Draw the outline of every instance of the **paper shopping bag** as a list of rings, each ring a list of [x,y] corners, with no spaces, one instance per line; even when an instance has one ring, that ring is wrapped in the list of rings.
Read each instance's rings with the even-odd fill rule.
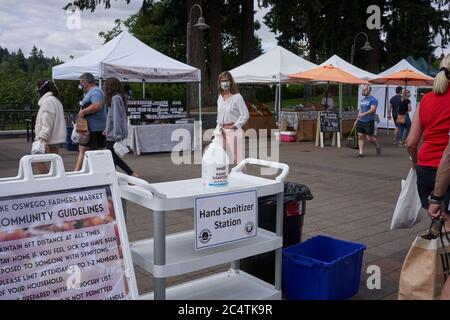
[[[447,238],[442,236],[435,239],[429,239],[429,235],[423,235],[417,237],[413,243],[406,257],[401,271],[398,296],[399,300],[437,300],[439,299],[446,280],[450,274],[450,244]]]
[[[75,127],[77,132],[84,132],[88,131],[88,123],[86,119],[86,118],[81,117],[77,117],[76,123]]]

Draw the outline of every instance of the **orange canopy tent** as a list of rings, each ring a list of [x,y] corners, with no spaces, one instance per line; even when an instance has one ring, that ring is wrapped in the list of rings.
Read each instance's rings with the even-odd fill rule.
[[[393,73],[382,77],[371,80],[370,82],[374,84],[396,85],[413,86],[432,86],[434,80],[433,78],[423,74],[421,74],[409,69],[405,69],[398,72]]]
[[[329,83],[350,84],[368,84],[368,82],[356,77],[349,73],[339,68],[332,65],[327,65],[321,67],[312,69],[307,71],[289,75],[289,79],[305,82],[325,82]]]
[[[339,89],[339,101],[340,115],[342,115],[342,88],[341,84],[370,84],[367,81],[356,77],[349,73],[339,68],[332,65],[327,65],[316,68],[307,71],[289,75],[289,78],[295,81],[296,80],[302,82],[325,82],[329,85],[331,83],[335,83],[340,84]]]

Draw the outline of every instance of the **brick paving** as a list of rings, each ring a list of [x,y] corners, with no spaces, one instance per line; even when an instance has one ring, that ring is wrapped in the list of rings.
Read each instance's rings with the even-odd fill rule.
[[[376,157],[374,148],[367,148],[366,157],[362,159],[352,159],[353,150],[345,148],[340,149],[329,147],[323,149],[317,148],[311,143],[290,143],[280,145],[280,161],[288,164],[291,168],[288,180],[308,185],[314,196],[314,200],[307,202],[302,239],[304,240],[319,234],[366,244],[368,248],[365,252],[359,293],[351,299],[397,299],[398,281],[403,260],[415,236],[428,227],[428,218],[424,218],[420,224],[411,229],[390,231],[390,221],[400,189],[400,180],[409,173],[409,158],[405,149],[390,145],[391,137],[381,130],[382,156]],[[170,160],[170,154],[148,154],[140,156],[128,155],[126,160],[144,179],[150,182],[170,181],[200,177],[201,167],[197,165],[174,166]],[[0,177],[16,176],[20,157],[28,153],[31,146],[22,138],[18,139],[0,139]],[[136,205],[128,204],[128,229],[130,241],[152,237],[152,213]],[[167,220],[167,232],[171,233],[191,229],[193,225],[193,218],[190,210],[169,213]],[[378,265],[381,269],[381,290],[369,290],[365,284],[369,275],[365,272],[368,265]],[[139,290],[141,294],[152,290],[152,276],[136,266]],[[210,273],[226,270],[227,266],[219,266],[214,268],[200,271],[185,276],[168,279],[168,284],[175,284]],[[67,170],[72,170],[75,164],[76,153],[63,150],[62,154]]]

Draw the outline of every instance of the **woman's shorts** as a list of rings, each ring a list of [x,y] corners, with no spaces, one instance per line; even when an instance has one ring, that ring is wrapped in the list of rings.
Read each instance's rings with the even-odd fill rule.
[[[425,210],[428,208],[428,199],[429,195],[433,192],[436,178],[437,168],[420,166],[416,166],[417,180],[417,187],[422,206]],[[446,193],[444,199],[444,204],[448,215],[450,213],[448,208],[450,200],[450,187]]]

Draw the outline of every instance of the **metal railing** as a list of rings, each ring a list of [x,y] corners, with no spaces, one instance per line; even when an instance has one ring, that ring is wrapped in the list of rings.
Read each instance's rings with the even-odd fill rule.
[[[8,131],[12,133],[19,131],[25,131],[26,133],[27,141],[33,141],[34,137],[35,120],[38,111],[37,108],[26,107],[24,108],[0,108],[0,131],[7,133]],[[77,109],[68,109],[64,111],[67,117],[70,114],[75,114],[79,113]]]

